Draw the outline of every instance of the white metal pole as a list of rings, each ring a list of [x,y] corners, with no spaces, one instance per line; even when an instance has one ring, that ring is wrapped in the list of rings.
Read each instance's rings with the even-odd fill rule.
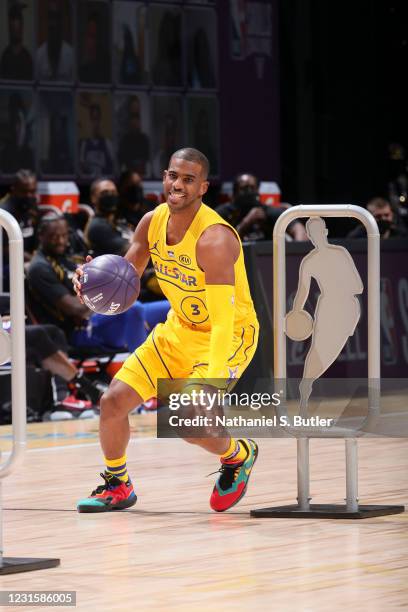
[[[2,478],[8,475],[12,470],[22,459],[26,444],[26,382],[25,359],[25,332],[24,309],[24,271],[23,266],[24,262],[23,239],[20,227],[14,217],[5,211],[0,210],[0,233],[4,225],[9,238],[10,288],[11,341],[11,350],[12,406],[12,427],[13,437],[12,450],[8,459],[4,464],[0,464],[0,484]],[[1,491],[0,487],[0,567],[3,563],[2,520]]]

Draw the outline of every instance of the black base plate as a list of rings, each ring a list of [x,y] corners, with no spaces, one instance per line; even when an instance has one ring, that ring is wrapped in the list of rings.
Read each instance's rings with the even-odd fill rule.
[[[360,505],[357,512],[348,512],[345,505],[323,504],[311,504],[309,510],[300,510],[298,506],[296,504],[291,505],[251,510],[250,516],[256,518],[301,518],[324,519],[361,519],[401,513],[405,511],[405,506],[387,505]]]
[[[52,558],[43,559],[35,558],[21,558],[5,557],[2,564],[0,567],[0,575],[18,573],[56,567],[60,565],[60,559]]]

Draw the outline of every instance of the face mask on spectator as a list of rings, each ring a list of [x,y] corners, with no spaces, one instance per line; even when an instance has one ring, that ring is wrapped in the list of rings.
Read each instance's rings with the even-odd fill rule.
[[[37,204],[37,199],[33,196],[12,196],[12,200],[16,207],[22,212],[27,212],[31,209],[35,208]]]
[[[381,235],[385,234],[391,227],[392,224],[391,221],[383,219],[378,219],[377,222],[380,234]]]
[[[243,194],[241,191],[235,199],[235,204],[245,215],[255,206],[259,206],[259,200],[257,196],[257,192],[251,189],[252,190],[246,190]]]
[[[108,193],[101,196],[98,203],[100,211],[106,213],[115,212],[117,208],[118,200],[118,196],[112,193]]]

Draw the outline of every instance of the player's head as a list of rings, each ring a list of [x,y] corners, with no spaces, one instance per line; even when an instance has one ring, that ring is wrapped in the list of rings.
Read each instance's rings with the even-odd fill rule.
[[[207,192],[209,184],[208,182],[209,164],[207,157],[195,148],[184,148],[175,152],[172,156],[169,163],[168,169],[164,171],[163,182],[165,197],[171,212],[174,213],[181,211],[196,203],[201,202],[202,196]]]
[[[54,213],[51,213],[44,216],[41,220],[38,229],[38,235],[40,246],[44,253],[55,256],[63,255],[67,249],[69,242],[69,231],[68,224],[65,218]]]
[[[328,231],[325,223],[323,219],[319,217],[312,217],[307,221],[306,226],[306,232],[308,236],[311,241],[315,246],[319,246],[327,243],[327,239]]]

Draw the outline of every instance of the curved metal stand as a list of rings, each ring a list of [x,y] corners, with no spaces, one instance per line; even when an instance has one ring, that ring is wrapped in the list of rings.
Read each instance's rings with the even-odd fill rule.
[[[358,471],[357,440],[347,436],[346,432],[340,428],[329,428],[326,436],[321,429],[314,434],[311,429],[306,437],[299,437],[299,430],[292,427],[285,427],[297,440],[297,477],[298,487],[297,504],[292,505],[252,510],[249,515],[258,518],[365,518],[405,512],[405,506],[368,505],[364,506],[358,504]],[[280,388],[286,377],[286,338],[285,334],[286,290],[285,233],[290,222],[301,217],[349,217],[357,219],[364,224],[367,232],[368,246],[368,352],[369,404],[368,414],[360,433],[378,419],[380,409],[380,391],[379,387],[380,373],[380,241],[378,227],[372,215],[365,209],[352,205],[303,205],[290,208],[279,217],[274,227],[273,265],[274,279],[274,376],[279,382]],[[324,504],[310,504],[309,439],[310,437],[345,437],[346,477],[346,505]]]
[[[24,274],[23,265],[24,261],[23,240],[19,225],[12,215],[0,209],[0,233],[3,226],[6,230],[9,238],[10,284],[10,309],[12,329],[11,338],[11,353],[12,415],[13,437],[12,451],[6,462],[0,465],[0,575],[54,567],[60,564],[60,559],[24,559],[11,557],[3,558],[2,521],[2,501],[1,480],[11,472],[22,460],[26,446],[26,386],[25,363],[25,333],[24,310]]]

